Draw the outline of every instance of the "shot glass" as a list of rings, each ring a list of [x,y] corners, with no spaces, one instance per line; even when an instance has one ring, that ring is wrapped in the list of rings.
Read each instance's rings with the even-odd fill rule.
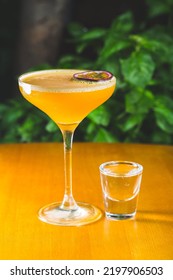
[[[99,170],[100,168],[100,173],[101,183],[103,194],[105,212],[107,219],[120,220],[132,218],[135,216],[137,209],[137,204],[140,188],[142,176],[143,166],[137,163],[128,161],[109,161],[111,162],[106,162],[100,165]]]

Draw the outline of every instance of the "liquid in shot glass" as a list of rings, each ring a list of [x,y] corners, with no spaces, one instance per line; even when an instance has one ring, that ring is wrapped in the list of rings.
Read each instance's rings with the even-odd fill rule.
[[[106,217],[109,219],[115,219],[119,220],[131,218],[135,216],[137,208],[137,204],[140,188],[142,177],[143,167],[139,164],[134,162],[124,161],[110,161],[112,162],[107,162],[100,165],[100,173],[101,183],[103,194],[104,204]]]

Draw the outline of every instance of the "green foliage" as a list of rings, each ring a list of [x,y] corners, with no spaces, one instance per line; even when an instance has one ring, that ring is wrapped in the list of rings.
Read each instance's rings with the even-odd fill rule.
[[[22,97],[15,100],[10,100],[5,104],[0,104],[0,120],[1,124],[0,137],[0,143],[25,142],[30,142],[35,141],[33,142],[56,141],[61,141],[61,134],[57,128],[56,124],[55,124],[42,112],[36,108],[26,101]]]
[[[69,34],[68,43],[71,47],[73,51],[62,56],[57,63],[57,68],[96,69],[102,69],[112,72],[117,78],[117,88],[115,93],[108,101],[91,113],[88,116],[77,129],[75,139],[77,141],[116,142],[137,142],[152,143],[173,144],[173,101],[172,97],[173,87],[173,35],[172,22],[173,0],[147,0],[148,8],[148,14],[145,22],[136,23],[132,12],[127,12],[119,16],[114,20],[109,28],[96,28],[88,29],[80,24],[76,23],[71,23],[68,28]],[[56,125],[38,110],[33,109],[23,101],[22,103],[15,102],[0,106],[0,117],[3,125],[1,141],[52,141],[61,139],[59,132],[57,132]],[[162,20],[160,25],[160,16]],[[52,66],[46,65],[47,68]]]
[[[143,88],[143,87],[147,86],[151,79],[155,68],[155,64],[153,60],[152,59],[151,55],[148,54],[143,52],[134,52],[128,58],[120,61],[121,63],[122,74],[123,74],[125,81],[134,86]]]

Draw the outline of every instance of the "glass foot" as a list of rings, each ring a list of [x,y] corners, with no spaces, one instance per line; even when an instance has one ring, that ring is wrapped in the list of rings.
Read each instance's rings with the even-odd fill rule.
[[[98,220],[102,217],[102,211],[98,208],[92,205],[86,203],[82,203],[82,202],[77,203],[78,207],[77,209],[73,210],[64,210],[60,208],[60,207],[62,203],[60,202],[57,202],[47,205],[39,210],[38,215],[39,219],[44,222],[51,224],[63,226],[79,226],[87,224],[92,223]]]

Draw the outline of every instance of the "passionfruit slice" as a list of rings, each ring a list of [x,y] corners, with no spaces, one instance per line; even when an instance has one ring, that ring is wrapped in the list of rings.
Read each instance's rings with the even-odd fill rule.
[[[110,80],[113,76],[113,74],[107,71],[103,71],[99,70],[101,71],[88,71],[76,73],[73,76],[74,80],[75,79],[87,81],[94,81],[94,82]]]

